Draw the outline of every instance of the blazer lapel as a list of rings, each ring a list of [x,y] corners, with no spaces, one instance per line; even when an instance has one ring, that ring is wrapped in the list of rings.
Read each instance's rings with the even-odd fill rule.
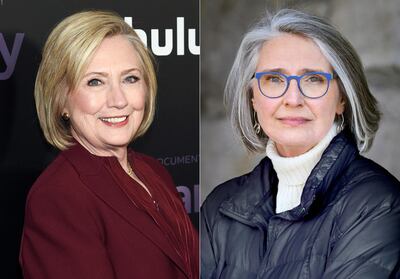
[[[107,157],[98,157],[89,153],[89,152],[77,143],[75,146],[63,152],[64,156],[69,160],[80,175],[82,181],[93,193],[137,230],[141,233],[158,247],[181,269],[183,273],[187,276],[182,260],[166,238],[163,233],[150,216],[138,209],[119,187],[117,183],[109,173],[104,164]]]

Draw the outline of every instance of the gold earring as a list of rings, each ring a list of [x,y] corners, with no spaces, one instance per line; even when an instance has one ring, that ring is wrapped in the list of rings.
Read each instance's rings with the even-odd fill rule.
[[[66,122],[68,122],[70,119],[70,117],[68,113],[66,112],[65,111],[62,115],[62,119]]]

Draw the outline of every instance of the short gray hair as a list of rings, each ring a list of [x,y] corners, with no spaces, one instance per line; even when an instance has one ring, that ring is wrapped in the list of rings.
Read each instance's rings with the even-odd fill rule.
[[[252,28],[246,33],[242,41],[227,80],[224,99],[234,128],[241,138],[248,151],[264,152],[268,136],[262,132],[257,135],[253,127],[256,119],[251,100],[253,95],[251,87],[251,81],[255,71],[261,48],[265,42],[283,33],[296,34],[311,39],[318,46],[333,68],[338,78],[339,89],[345,100],[345,109],[344,114],[345,126],[353,135],[361,152],[367,151],[371,146],[379,126],[380,114],[376,100],[369,90],[361,61],[351,44],[330,24],[321,18],[298,11],[289,9],[283,9],[272,15],[268,13]]]

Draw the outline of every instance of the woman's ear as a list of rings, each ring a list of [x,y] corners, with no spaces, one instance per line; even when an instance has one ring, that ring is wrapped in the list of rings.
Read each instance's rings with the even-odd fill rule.
[[[341,94],[340,99],[337,105],[336,112],[337,115],[340,115],[344,113],[345,107],[346,101],[345,103],[345,99]]]
[[[254,97],[251,98],[252,106],[254,111],[257,112],[257,104],[254,98]]]

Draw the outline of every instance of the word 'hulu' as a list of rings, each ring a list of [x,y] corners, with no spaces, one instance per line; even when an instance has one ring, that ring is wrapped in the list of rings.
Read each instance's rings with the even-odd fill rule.
[[[20,52],[25,33],[16,33],[13,40],[12,45],[8,46],[2,33],[0,33],[0,80],[5,80],[9,79],[14,71],[17,60]],[[200,46],[196,44],[196,29],[187,29],[187,33],[186,35],[184,17],[176,17],[176,55],[180,56],[185,55],[186,46],[185,43],[185,38],[187,35],[187,48],[190,53],[194,55],[200,55]],[[160,38],[159,29],[151,29],[150,34],[150,47],[153,53],[157,56],[166,56],[172,53],[174,46],[173,40],[174,34],[174,29],[165,29],[165,44],[161,46],[160,43]],[[147,47],[148,45],[148,35],[143,29],[135,29],[138,35]],[[124,20],[128,25],[132,26],[132,17],[125,17]]]
[[[165,44],[162,46],[160,46],[160,40],[159,29],[151,29],[150,38],[151,42],[150,47],[153,53],[158,56],[166,56],[171,54],[174,46],[173,41],[173,37],[174,29],[165,29]],[[185,55],[185,30],[184,17],[176,17],[176,55]],[[196,29],[188,29],[187,35],[188,39],[188,49],[191,54],[196,55],[200,55],[200,46],[196,44]],[[144,30],[135,28],[136,32],[144,44],[148,47],[148,35]],[[132,27],[132,17],[125,17],[124,19],[126,23]]]

